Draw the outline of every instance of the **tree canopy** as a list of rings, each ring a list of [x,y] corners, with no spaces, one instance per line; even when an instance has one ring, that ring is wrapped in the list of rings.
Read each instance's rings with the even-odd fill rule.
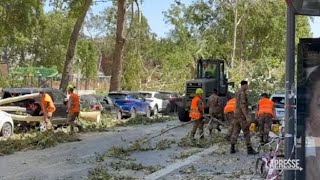
[[[124,20],[123,33],[125,40],[123,50],[122,73],[116,75],[120,77],[122,89],[132,90],[143,89],[163,89],[184,91],[185,81],[193,77],[195,69],[195,63],[198,58],[217,58],[225,60],[230,81],[238,82],[243,79],[250,80],[252,89],[256,91],[272,92],[284,89],[285,34],[286,30],[286,5],[284,1],[268,0],[239,0],[235,1],[215,0],[195,0],[189,5],[177,1],[172,3],[169,9],[163,13],[165,21],[171,28],[167,36],[159,37],[151,31],[148,21],[139,5],[144,2],[127,0],[124,5],[126,11]],[[0,4],[0,48],[1,60],[6,61],[13,65],[29,65],[49,67],[55,66],[59,73],[63,72],[69,40],[74,26],[81,13],[82,4],[77,1],[52,0],[48,1],[28,0],[2,0]],[[118,1],[114,1],[104,11],[95,14],[89,9],[78,36],[79,40],[75,49],[74,63],[86,77],[95,77],[98,71],[102,70],[106,75],[111,75],[116,43]],[[308,17],[297,17],[297,27],[296,38],[312,36]],[[45,3],[49,3],[54,8],[48,12],[44,12]]]

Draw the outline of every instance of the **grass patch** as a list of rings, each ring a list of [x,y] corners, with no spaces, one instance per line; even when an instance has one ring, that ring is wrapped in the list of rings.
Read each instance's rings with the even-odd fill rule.
[[[161,167],[159,166],[145,166],[140,163],[130,162],[119,161],[115,162],[111,162],[110,166],[115,170],[127,169],[135,171],[143,171],[147,174],[150,174],[157,171],[161,169]]]
[[[61,131],[55,133],[49,132],[43,132],[45,133],[40,132],[17,136],[19,137],[13,137],[3,141],[0,141],[0,155],[12,154],[15,152],[24,150],[37,149],[43,149],[55,146],[60,143],[72,142],[76,141],[80,141],[79,137],[75,134],[68,134]]]

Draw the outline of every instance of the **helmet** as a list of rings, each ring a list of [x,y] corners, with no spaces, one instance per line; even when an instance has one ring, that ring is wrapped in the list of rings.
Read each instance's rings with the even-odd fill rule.
[[[196,90],[196,94],[203,94],[203,92],[202,88],[197,88]]]
[[[68,89],[72,89],[72,90],[76,88],[72,85],[68,85],[67,88]]]

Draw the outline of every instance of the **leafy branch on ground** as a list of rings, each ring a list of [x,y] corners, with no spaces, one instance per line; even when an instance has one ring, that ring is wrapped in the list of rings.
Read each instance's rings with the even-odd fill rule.
[[[180,173],[185,174],[193,174],[197,172],[197,170],[194,165],[191,166],[186,168],[179,171]]]
[[[201,149],[190,149],[192,150],[187,150],[179,153],[179,154],[173,157],[176,159],[184,159],[189,157],[190,156],[199,152],[201,152]]]
[[[89,180],[135,180],[136,178],[125,176],[114,176],[109,174],[107,168],[103,166],[99,165],[93,169],[89,170],[87,178]]]
[[[102,114],[102,119],[100,123],[95,123],[82,120],[81,119],[81,124],[82,124],[84,128],[84,132],[106,132],[110,131],[110,128],[115,127],[120,127],[132,125],[145,125],[157,123],[160,123],[173,120],[176,118],[172,117],[156,117],[150,118],[143,116],[137,116],[134,118],[130,118],[126,120],[119,120],[115,119],[110,116],[106,114]]]
[[[150,174],[157,171],[161,169],[161,167],[159,166],[145,166],[140,163],[136,163],[131,161],[130,162],[122,161],[118,161],[116,162],[111,162],[110,166],[115,170],[127,169],[135,171],[141,171],[141,170],[145,172],[146,174]]]
[[[178,146],[181,147],[192,147],[203,148],[207,148],[215,144],[225,142],[225,140],[223,134],[219,133],[217,133],[212,135],[209,137],[204,138],[206,139],[193,140],[188,136],[185,137],[180,139],[179,143],[178,141]]]
[[[15,152],[24,150],[37,149],[43,149],[55,146],[60,143],[79,141],[82,140],[75,134],[68,134],[61,131],[55,133],[49,132],[43,132],[45,133],[40,132],[34,133],[27,136],[13,137],[6,140],[0,141],[0,155],[12,154]]]

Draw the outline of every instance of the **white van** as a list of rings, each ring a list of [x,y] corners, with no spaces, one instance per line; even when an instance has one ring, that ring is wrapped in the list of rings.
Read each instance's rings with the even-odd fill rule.
[[[270,98],[275,104],[276,116],[276,120],[284,120],[285,118],[285,94],[283,93],[275,93],[277,94],[273,94]],[[295,96],[295,100],[294,104],[296,104],[296,98]]]

